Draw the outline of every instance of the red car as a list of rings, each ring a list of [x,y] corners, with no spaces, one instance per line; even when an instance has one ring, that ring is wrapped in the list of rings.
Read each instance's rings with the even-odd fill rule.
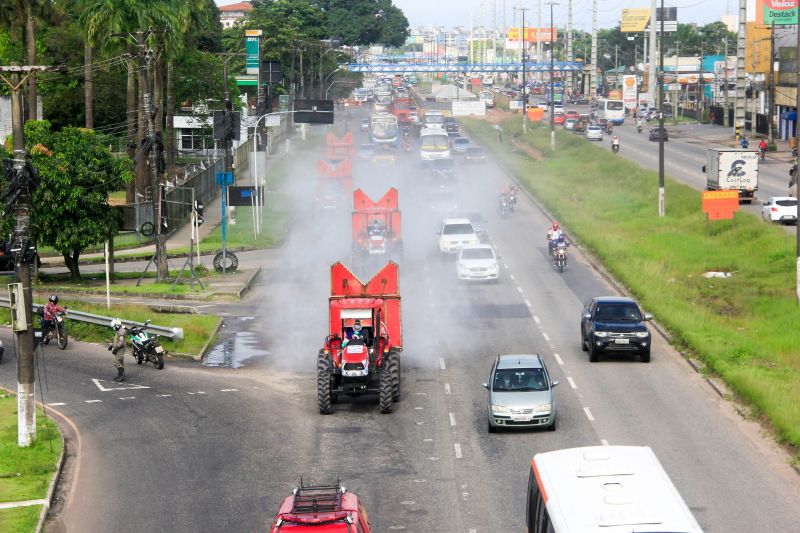
[[[348,492],[339,484],[328,486],[319,486],[303,485],[302,480],[300,486],[294,490],[292,495],[285,498],[270,529],[270,533],[351,533],[355,531],[362,533],[373,533],[365,508],[357,495]]]
[[[570,110],[566,112],[566,117],[567,119],[571,118],[578,119],[580,115],[579,114],[577,111],[573,110]]]
[[[553,119],[554,124],[559,125],[563,125],[566,120],[567,116],[566,114],[560,113],[555,113]]]

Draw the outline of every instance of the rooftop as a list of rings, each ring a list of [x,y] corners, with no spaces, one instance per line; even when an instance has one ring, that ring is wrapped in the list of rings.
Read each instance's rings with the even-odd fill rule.
[[[253,10],[253,5],[249,2],[238,2],[236,3],[222,6],[218,6],[221,13],[241,12],[249,12]]]

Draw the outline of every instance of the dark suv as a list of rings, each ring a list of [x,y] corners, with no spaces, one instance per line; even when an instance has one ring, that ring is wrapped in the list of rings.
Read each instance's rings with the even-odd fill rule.
[[[649,141],[659,141],[662,135],[665,143],[669,140],[668,135],[666,128],[655,127],[649,130]]]
[[[588,302],[584,308],[581,323],[581,339],[582,351],[589,351],[589,358],[591,362],[597,362],[601,353],[617,351],[634,352],[638,353],[642,362],[649,362],[651,351],[651,334],[644,323],[653,317],[648,314],[643,314],[635,301],[625,297],[595,297]]]

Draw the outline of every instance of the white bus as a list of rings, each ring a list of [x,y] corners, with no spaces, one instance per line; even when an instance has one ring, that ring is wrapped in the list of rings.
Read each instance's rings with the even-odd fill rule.
[[[428,162],[437,159],[445,159],[451,157],[448,135],[444,129],[436,127],[426,127],[421,130],[420,137],[420,157],[423,162]]]
[[[702,533],[702,530],[650,447],[626,446],[597,446],[559,450],[536,454],[531,463],[526,510],[527,533],[640,533],[653,532]]]
[[[624,123],[625,115],[624,102],[621,100],[600,99],[597,103],[596,112],[597,119],[605,119],[615,125],[620,125]]]

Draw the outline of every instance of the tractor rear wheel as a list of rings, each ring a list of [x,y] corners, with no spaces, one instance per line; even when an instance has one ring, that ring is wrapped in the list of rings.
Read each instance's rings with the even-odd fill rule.
[[[397,351],[393,350],[389,353],[388,364],[389,370],[392,376],[393,388],[393,402],[399,402],[401,398],[401,366],[400,355]]]
[[[318,404],[320,414],[330,414],[332,410],[331,383],[331,361],[327,354],[321,351],[318,356],[317,372]]]
[[[380,369],[379,380],[379,399],[380,409],[382,414],[387,414],[392,412],[394,390],[392,374],[390,370],[387,364]]]

